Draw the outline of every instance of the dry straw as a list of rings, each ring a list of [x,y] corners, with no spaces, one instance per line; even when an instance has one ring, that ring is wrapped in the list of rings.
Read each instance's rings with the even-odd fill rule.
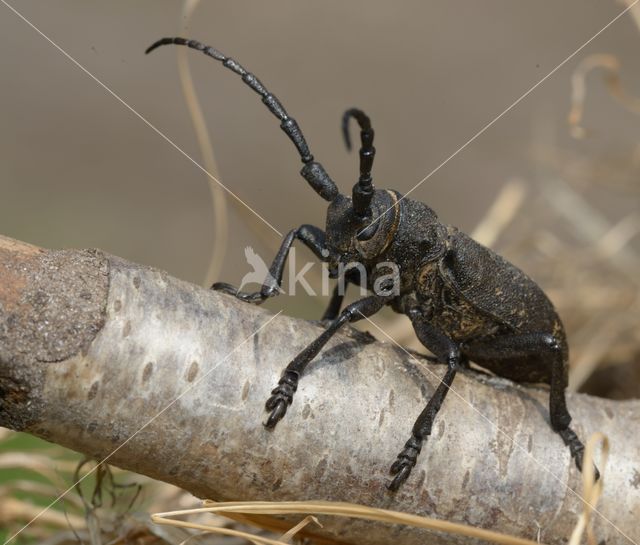
[[[591,515],[603,490],[603,474],[598,481],[595,481],[594,466],[594,452],[598,444],[602,443],[601,460],[599,466],[604,472],[609,452],[609,442],[607,437],[603,434],[598,432],[593,434],[589,439],[586,447],[584,459],[583,482],[583,491],[584,509],[572,534],[569,545],[579,545],[585,529],[587,533],[587,541],[588,545],[597,545],[597,541],[593,532],[591,521]]]
[[[336,516],[394,524],[399,524],[456,535],[480,539],[493,543],[508,545],[541,545],[540,541],[536,541],[457,523],[395,511],[342,502],[312,501],[265,502],[216,502],[205,500],[200,508],[158,513],[151,515],[152,522],[203,532],[243,538],[254,544],[265,545],[286,545],[297,533],[320,543],[339,543],[328,538],[316,536],[304,530],[311,521],[320,525],[317,516],[323,515]],[[601,433],[595,433],[588,440],[584,458],[583,489],[584,508],[573,531],[569,545],[579,545],[586,529],[588,545],[597,545],[591,523],[591,515],[602,492],[604,480],[604,470],[609,450],[608,438]],[[195,515],[205,513],[220,515],[242,523],[246,523],[274,532],[283,532],[287,523],[272,516],[304,514],[305,518],[279,538],[261,536],[235,529],[175,519],[182,516]],[[594,452],[599,444],[603,444],[600,465],[602,478],[595,482],[594,467]]]
[[[586,78],[589,73],[596,68],[602,68],[607,72],[604,81],[610,94],[632,112],[640,113],[640,98],[629,95],[622,86],[620,76],[620,63],[617,57],[609,54],[595,54],[584,58],[572,75],[572,87],[571,108],[568,119],[572,135],[577,138],[583,138],[588,135],[588,131],[581,125],[584,112],[584,105],[586,97]]]
[[[197,94],[189,66],[187,51],[179,47],[177,51],[179,75],[186,104],[194,127],[207,175],[206,179],[210,189],[214,218],[214,239],[213,251],[204,281],[205,287],[209,287],[215,279],[219,278],[226,251],[228,240],[228,218],[226,200],[222,187],[213,181],[213,177],[219,177],[219,170],[202,110]],[[200,0],[186,0],[183,5],[180,19],[181,23],[180,29],[183,34],[187,31],[192,16]]]

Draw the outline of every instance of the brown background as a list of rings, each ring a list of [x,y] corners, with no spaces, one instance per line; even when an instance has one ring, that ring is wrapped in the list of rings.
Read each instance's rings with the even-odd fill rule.
[[[348,191],[357,177],[357,156],[345,153],[339,131],[339,119],[344,108],[359,105],[371,115],[376,131],[375,183],[405,192],[623,10],[623,2],[578,0],[550,1],[383,2],[367,0],[311,2],[290,1],[264,2],[239,0],[201,3],[190,26],[189,35],[220,48],[257,74],[299,121],[317,158],[323,162],[343,191]],[[202,283],[211,251],[213,218],[204,174],[3,5],[0,7],[0,232],[47,247],[97,247],[130,259],[162,268],[181,278]],[[632,91],[640,89],[637,64],[640,33],[626,14],[414,192],[413,197],[428,202],[445,221],[471,231],[507,179],[519,176],[535,187],[543,169],[532,149],[541,145],[590,158],[616,156],[632,165],[623,171],[638,176],[638,164],[631,161],[640,131],[638,119],[609,97],[599,76],[591,75],[585,123],[595,132],[587,141],[572,140],[567,129],[571,73],[581,58],[600,51],[617,55],[623,67],[624,84]],[[180,3],[165,1],[13,1],[29,20],[194,158],[201,158],[181,92],[174,49],[165,48],[146,58],[143,50],[157,38],[178,33]],[[259,100],[238,78],[211,60],[192,52],[190,60],[224,182],[282,232],[306,222],[323,226],[325,205],[297,174],[300,164],[293,148]],[[234,210],[230,209],[231,241],[221,278],[237,283],[247,271],[242,249],[249,244],[268,260],[271,253]],[[639,206],[635,197],[608,203],[605,191],[598,203],[614,222]],[[318,315],[315,306],[283,300],[290,312],[308,316]],[[264,226],[265,236],[277,244],[277,236]]]

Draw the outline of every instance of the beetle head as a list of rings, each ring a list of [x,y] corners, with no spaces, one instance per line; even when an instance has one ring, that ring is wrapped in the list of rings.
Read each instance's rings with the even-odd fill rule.
[[[330,268],[333,273],[338,263],[347,264],[351,262],[360,262],[364,265],[370,264],[386,252],[393,240],[399,224],[400,212],[399,197],[397,193],[385,190],[373,190],[368,206],[369,214],[363,216],[357,212],[356,198],[350,198],[339,194],[330,204],[327,213],[326,227],[327,245],[330,252]]]

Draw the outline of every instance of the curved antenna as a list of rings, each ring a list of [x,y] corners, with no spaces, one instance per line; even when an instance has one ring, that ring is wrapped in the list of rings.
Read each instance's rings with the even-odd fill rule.
[[[360,127],[361,147],[359,151],[360,161],[360,175],[357,183],[354,187],[352,192],[353,198],[353,208],[357,215],[361,217],[367,217],[371,214],[370,205],[375,189],[372,183],[372,179],[371,172],[376,149],[373,145],[374,133],[370,119],[363,111],[356,108],[351,108],[344,112],[342,119],[342,129],[343,135],[347,149],[351,151],[351,143],[349,131],[349,122],[352,117],[357,121]]]
[[[294,144],[304,165],[301,171],[302,175],[317,193],[326,200],[331,201],[339,194],[337,186],[319,162],[315,162],[304,137],[295,119],[289,116],[275,95],[269,92],[255,75],[249,72],[233,59],[224,55],[213,47],[205,45],[198,41],[179,37],[169,37],[158,40],[145,50],[146,55],[159,47],[166,45],[182,45],[201,52],[210,57],[220,62],[228,69],[241,76],[243,82],[262,97],[262,102],[266,105],[270,112],[280,120],[280,127]]]

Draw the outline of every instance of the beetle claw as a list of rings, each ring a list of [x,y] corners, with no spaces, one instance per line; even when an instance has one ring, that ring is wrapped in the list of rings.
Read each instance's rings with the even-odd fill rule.
[[[395,475],[395,474],[399,473],[402,468],[407,464],[406,460],[402,460],[398,459],[392,465],[390,469],[390,473]]]
[[[574,459],[576,466],[581,473],[583,472],[583,450],[575,452],[570,448],[571,454]],[[593,466],[594,472],[594,476],[596,483],[600,478],[600,473],[597,467],[594,462]]]
[[[413,465],[409,461],[405,459],[406,460],[398,460],[392,465],[391,469],[391,473],[396,475],[391,482],[386,485],[389,490],[394,492],[398,490],[401,485],[408,477],[411,472]]]
[[[583,468],[584,445],[581,442],[573,430],[567,427],[567,428],[558,432],[564,442],[569,448],[571,455],[575,462],[577,468],[582,472]],[[595,480],[598,481],[600,477],[600,472],[594,463],[594,470]]]
[[[273,397],[268,400],[267,405],[267,410],[271,410],[271,414],[269,416],[267,420],[264,424],[266,427],[271,429],[275,427],[278,422],[283,418],[286,413],[287,407],[287,403],[282,399],[278,399]]]
[[[239,290],[230,284],[222,282],[217,282],[212,285],[210,289],[216,291],[220,291],[227,294],[231,295],[236,296]]]
[[[259,304],[263,302],[266,298],[259,292],[249,293],[237,292],[236,297],[242,301],[255,304]]]

